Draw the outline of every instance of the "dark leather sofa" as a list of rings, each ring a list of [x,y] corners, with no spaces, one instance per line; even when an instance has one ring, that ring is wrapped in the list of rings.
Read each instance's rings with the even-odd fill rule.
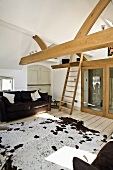
[[[113,170],[113,141],[109,141],[99,152],[95,160],[93,161],[91,165],[76,157],[73,158],[73,170]]]
[[[31,97],[31,93],[35,92],[36,90],[32,91],[15,91],[5,92],[7,93],[14,94],[14,103],[10,103],[8,99],[7,98],[3,96],[3,92],[0,92],[0,121],[2,122],[6,122],[22,118],[33,115],[40,112],[46,112],[51,110],[51,96],[47,93],[43,93],[38,91],[41,97],[39,98],[35,101],[33,101]]]

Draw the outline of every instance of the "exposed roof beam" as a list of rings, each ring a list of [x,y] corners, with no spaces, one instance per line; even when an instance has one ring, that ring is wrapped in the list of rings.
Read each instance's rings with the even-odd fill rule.
[[[111,1],[112,0],[99,0],[99,1],[95,7],[85,21],[77,34],[75,38],[79,38],[81,36],[87,35],[94,24],[98,18],[107,6]]]
[[[44,50],[48,48],[44,41],[38,36],[36,35],[34,36],[33,37],[33,38],[37,43],[40,47],[42,51],[43,50]]]
[[[99,1],[92,11],[87,18],[83,24],[75,37],[75,38],[79,38],[79,37],[87,35],[96,21],[107,6],[110,2],[112,0],[99,0]],[[70,56],[70,61],[72,61],[72,59],[73,55]],[[81,57],[81,54],[80,53],[76,54],[80,57]],[[84,55],[84,60],[88,60],[87,59]]]
[[[74,40],[58,45],[49,49],[44,50],[41,52],[36,53],[22,58],[20,62],[21,65],[28,64],[45,60],[52,58],[59,57],[65,55],[73,54],[77,53],[81,53],[87,51],[89,51],[102,48],[108,47],[113,45],[113,28],[111,28],[92,34],[88,35],[83,37],[77,38]]]
[[[79,31],[75,37],[75,41],[78,37],[79,38],[88,34],[88,33],[94,24],[95,22],[106,7],[110,2],[112,0],[100,0],[93,10],[83,24]],[[33,62],[35,62],[34,60],[36,60],[36,62],[45,60],[45,57],[41,59],[41,57],[39,60],[40,55],[39,57],[39,52],[38,54],[36,53],[37,54],[32,54],[33,57],[29,56],[27,57],[29,59],[26,59],[26,58],[25,56],[22,60],[21,58],[20,64],[25,64],[32,63],[32,59],[30,58],[34,58],[33,60]],[[46,47],[43,41],[37,36],[37,37],[35,36],[34,38],[37,43],[38,43],[42,50],[46,49]],[[72,61],[72,55],[70,57],[70,61]],[[38,55],[38,59],[36,59],[36,55]],[[69,53],[68,54],[75,54],[71,52]],[[47,56],[50,57],[46,59],[54,58],[52,57],[51,57]],[[78,55],[81,56],[78,54],[81,54],[77,52]],[[23,62],[23,60],[25,61],[27,62]],[[60,53],[59,51],[58,53]],[[58,57],[57,55],[56,57]]]

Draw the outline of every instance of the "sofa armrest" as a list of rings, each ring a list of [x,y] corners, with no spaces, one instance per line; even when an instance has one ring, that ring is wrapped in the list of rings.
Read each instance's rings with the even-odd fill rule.
[[[51,109],[51,104],[52,96],[50,95],[47,94],[49,93],[45,93],[41,92],[38,90],[39,95],[40,95],[42,100],[44,100],[48,102],[48,111],[52,110]]]
[[[5,105],[3,101],[1,95],[0,98],[0,121],[3,122],[7,121],[7,117],[6,112]]]
[[[51,106],[52,96],[50,95],[48,95],[48,111],[52,110],[51,109]]]

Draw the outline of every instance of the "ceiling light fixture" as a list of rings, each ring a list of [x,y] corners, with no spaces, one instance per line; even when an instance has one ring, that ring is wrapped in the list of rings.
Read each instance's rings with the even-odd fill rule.
[[[36,50],[29,52],[29,55],[31,55],[38,52],[39,51]]]
[[[101,30],[105,30],[105,25],[101,25]]]

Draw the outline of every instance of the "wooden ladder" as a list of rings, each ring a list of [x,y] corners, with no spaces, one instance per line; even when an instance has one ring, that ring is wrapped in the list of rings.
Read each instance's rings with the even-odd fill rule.
[[[82,61],[83,61],[83,54],[81,54],[80,62],[77,70],[71,70],[72,66],[71,68],[71,62],[70,62],[68,67],[65,81],[63,90],[61,99],[59,107],[59,111],[61,111],[62,108],[68,110],[70,113],[71,116],[73,109],[76,95],[78,84],[80,74]],[[68,104],[71,107],[67,107]],[[67,102],[65,99],[69,99],[68,100]],[[69,101],[70,98],[71,101]]]

